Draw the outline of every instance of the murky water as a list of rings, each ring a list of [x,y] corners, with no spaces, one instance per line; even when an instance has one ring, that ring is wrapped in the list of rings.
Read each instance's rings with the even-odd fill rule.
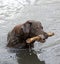
[[[47,0],[32,0],[34,1],[30,0],[25,1],[27,0],[17,0],[19,1],[15,0],[9,0],[11,1],[5,0],[0,0],[0,64],[41,64],[39,63],[44,64],[60,64],[60,1],[58,0],[49,0],[51,1]],[[35,20],[39,20],[42,24],[44,28],[44,29],[46,32],[50,32],[50,31],[55,33],[56,34],[52,37],[47,39],[47,40],[44,44],[38,43],[40,42],[35,42],[34,47],[34,51],[31,51],[31,56],[28,50],[14,50],[6,48],[7,40],[7,35],[10,30],[12,30],[12,28],[16,25],[20,23],[23,23],[27,20],[31,19],[30,20],[32,19]],[[35,54],[34,52],[35,50]]]

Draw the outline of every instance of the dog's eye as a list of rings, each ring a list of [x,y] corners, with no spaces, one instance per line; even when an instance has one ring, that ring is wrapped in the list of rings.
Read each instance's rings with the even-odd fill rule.
[[[42,25],[41,27],[40,25],[39,28],[43,29]]]

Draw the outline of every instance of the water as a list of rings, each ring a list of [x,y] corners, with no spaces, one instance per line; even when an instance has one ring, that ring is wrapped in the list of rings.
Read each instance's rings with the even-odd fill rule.
[[[60,64],[60,1],[58,0],[49,0],[51,1],[47,0],[32,0],[34,1],[30,0],[25,1],[27,0],[17,0],[19,1],[14,0],[10,0],[10,1],[7,0],[3,1],[5,0],[0,0],[0,64],[30,64],[28,63],[33,64],[41,64],[39,63],[44,64]],[[10,30],[12,30],[12,28],[16,25],[20,23],[22,24],[23,23],[27,20],[31,19],[29,20],[33,19],[34,20],[39,20],[42,24],[44,28],[44,29],[46,32],[50,32],[50,31],[55,33],[56,34],[52,37],[48,38],[46,42],[44,44],[38,43],[40,42],[35,42],[34,47],[34,51],[31,52],[31,56],[29,53],[29,51],[21,50],[22,51],[18,50],[17,51],[15,50],[11,50],[7,48],[6,49],[7,39],[7,35]],[[34,52],[35,50],[35,54]]]

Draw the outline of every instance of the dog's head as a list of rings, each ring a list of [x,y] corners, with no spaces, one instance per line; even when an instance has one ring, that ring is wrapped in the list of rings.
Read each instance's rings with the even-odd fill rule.
[[[41,42],[44,42],[46,38],[47,40],[48,36],[46,32],[44,32],[42,24],[38,21],[30,20],[26,22],[22,25],[22,30],[25,35],[26,33],[26,36],[30,35],[30,37],[38,36],[39,34],[42,38],[43,39],[39,41]]]

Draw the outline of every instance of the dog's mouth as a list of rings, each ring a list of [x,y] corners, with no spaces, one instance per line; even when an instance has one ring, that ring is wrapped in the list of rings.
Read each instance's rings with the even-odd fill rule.
[[[42,37],[41,38],[39,41],[42,43],[44,43],[46,40],[45,36],[43,34],[38,36]]]
[[[42,43],[44,43],[46,40],[44,36],[43,35],[40,35],[30,38],[27,39],[26,42],[29,43],[36,41],[38,41]]]
[[[40,42],[43,43],[47,40],[45,39],[40,39]]]

